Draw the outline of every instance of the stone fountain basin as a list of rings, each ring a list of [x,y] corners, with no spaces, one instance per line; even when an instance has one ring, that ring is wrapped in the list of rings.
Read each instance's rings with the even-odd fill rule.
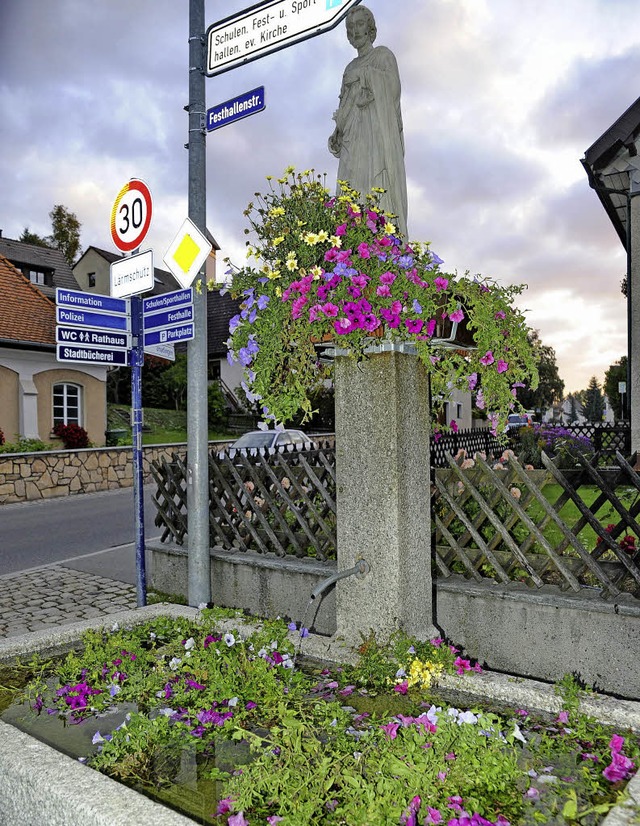
[[[0,721],[0,826],[68,826],[75,823],[91,826],[192,826],[194,821],[155,802],[7,724]],[[160,616],[197,618],[198,609],[174,605],[160,604],[114,614],[107,617],[36,632],[0,641],[0,662],[29,657],[36,652],[46,657],[64,653],[75,647],[85,630],[135,624]],[[481,674],[468,674],[463,677],[449,676],[441,680],[441,685],[466,694],[522,707],[555,713],[561,710],[561,703],[552,686],[532,680],[485,672]],[[581,709],[606,724],[640,730],[640,703],[593,694],[581,702]],[[331,662],[345,661],[352,656],[343,643],[333,638],[310,635],[304,642],[303,654]],[[640,773],[627,785],[627,801],[610,812],[600,826],[631,826],[640,805]]]

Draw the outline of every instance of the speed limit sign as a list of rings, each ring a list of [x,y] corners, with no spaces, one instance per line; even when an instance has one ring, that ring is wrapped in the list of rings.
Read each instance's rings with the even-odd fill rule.
[[[111,213],[110,227],[112,240],[117,248],[122,252],[130,252],[140,246],[148,231],[151,222],[152,212],[152,200],[149,188],[141,179],[131,179],[120,191],[115,200]]]

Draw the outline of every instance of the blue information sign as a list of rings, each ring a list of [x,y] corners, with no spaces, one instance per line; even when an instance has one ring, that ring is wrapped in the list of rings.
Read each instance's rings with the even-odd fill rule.
[[[208,131],[212,131],[265,109],[265,96],[264,85],[219,104],[207,110],[206,126]]]
[[[189,288],[177,290],[156,296],[153,296],[143,299],[143,314],[148,314],[193,303],[193,288]]]
[[[129,349],[131,346],[131,335],[118,331],[84,329],[80,327],[66,327],[56,326],[56,339],[57,343],[79,344],[85,344],[89,346],[103,346],[120,349]]]
[[[149,314],[144,316],[144,327],[145,331],[161,327],[169,327],[183,324],[193,319],[193,305],[189,304],[181,307],[164,311],[159,313]]]
[[[87,346],[83,344],[57,344],[57,360],[61,361],[123,366],[129,364],[129,351],[120,349],[95,348]]]
[[[129,304],[128,300],[97,294],[71,290],[60,288],[56,288],[56,306],[72,307],[79,309],[116,313],[125,315],[129,313]]]
[[[193,323],[188,323],[181,326],[172,327],[165,329],[154,330],[144,333],[144,347],[160,344],[176,343],[182,341],[193,339],[195,335]]]
[[[130,329],[130,320],[127,316],[121,315],[111,315],[103,313],[57,306],[57,323],[60,325],[70,325],[114,330],[127,331]]]

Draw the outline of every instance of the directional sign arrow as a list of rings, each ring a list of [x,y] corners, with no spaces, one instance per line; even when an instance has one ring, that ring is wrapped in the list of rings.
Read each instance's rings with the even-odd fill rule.
[[[266,0],[214,24],[207,30],[207,58],[206,75],[213,76],[334,28],[360,0]]]

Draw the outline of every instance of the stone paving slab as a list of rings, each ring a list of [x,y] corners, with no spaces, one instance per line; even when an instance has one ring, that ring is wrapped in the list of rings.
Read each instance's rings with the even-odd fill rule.
[[[137,607],[136,589],[133,585],[57,564],[44,566],[0,577],[0,638],[12,637],[54,626],[73,623],[99,616]]]

